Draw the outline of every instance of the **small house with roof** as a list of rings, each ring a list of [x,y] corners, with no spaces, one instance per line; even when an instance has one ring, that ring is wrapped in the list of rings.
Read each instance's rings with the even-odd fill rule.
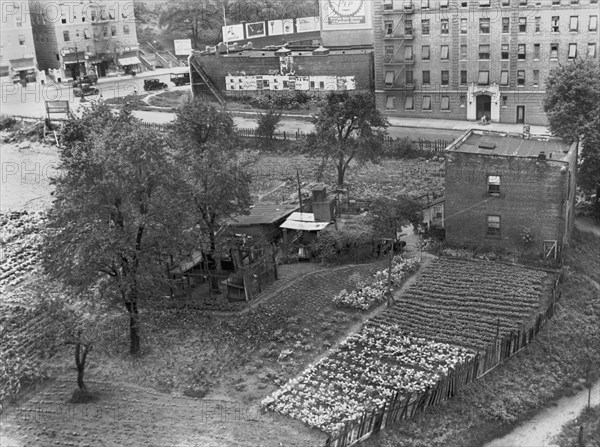
[[[525,134],[513,134],[475,130],[469,130],[446,149],[446,178],[444,211],[443,216],[447,242],[452,245],[472,247],[486,245],[505,248],[510,251],[529,249],[549,257],[558,257],[564,244],[568,242],[573,227],[577,160],[577,144],[569,145],[558,139],[536,137]]]

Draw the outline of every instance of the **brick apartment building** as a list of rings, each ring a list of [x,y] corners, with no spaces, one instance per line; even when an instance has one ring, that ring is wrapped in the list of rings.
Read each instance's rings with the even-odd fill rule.
[[[465,246],[489,245],[509,249],[523,249],[523,231],[529,229],[534,239],[530,249],[537,253],[558,254],[564,244],[568,242],[573,225],[577,159],[577,143],[570,146],[557,139],[523,139],[521,135],[509,135],[501,133],[470,130],[447,148],[444,220],[447,242],[452,245]]]
[[[26,9],[21,2],[8,1],[2,0],[0,3],[1,13],[0,36],[0,77],[9,76],[12,81],[17,82],[31,82],[36,81],[37,73],[37,65],[32,28]]]
[[[452,0],[373,0],[373,20],[375,47],[375,81],[378,107],[389,116],[402,116],[470,120],[479,120],[485,113],[493,122],[539,124],[547,124],[542,104],[546,76],[552,68],[575,58],[598,58],[600,36],[598,28],[599,0]]]
[[[141,63],[137,57],[138,47],[135,22],[133,1],[84,0],[77,1],[46,2],[35,0],[29,0],[29,9],[37,57],[40,69],[62,69],[67,78],[75,78],[84,74],[94,73],[101,77],[112,71],[135,68]]]

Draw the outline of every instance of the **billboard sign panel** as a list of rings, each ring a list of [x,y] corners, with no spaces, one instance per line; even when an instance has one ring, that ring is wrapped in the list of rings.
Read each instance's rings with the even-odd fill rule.
[[[180,39],[178,40],[174,40],[174,44],[175,54],[178,55],[190,55],[192,51],[192,46],[191,39]]]
[[[321,0],[321,18],[323,30],[341,30],[368,29],[372,28],[371,11],[371,2],[367,0]]]
[[[244,24],[237,24],[235,25],[230,25],[222,27],[222,30],[224,38],[224,42],[232,42],[244,40]]]
[[[297,32],[301,32],[318,31],[319,29],[319,21],[318,17],[306,17],[304,18],[297,18],[296,21]]]
[[[281,20],[270,20],[272,21],[268,21],[268,27],[269,35],[282,35],[284,34],[283,27],[283,21]]]
[[[266,35],[265,24],[265,22],[253,22],[255,23],[250,23],[246,24],[246,27],[247,37],[250,38],[262,37]]]

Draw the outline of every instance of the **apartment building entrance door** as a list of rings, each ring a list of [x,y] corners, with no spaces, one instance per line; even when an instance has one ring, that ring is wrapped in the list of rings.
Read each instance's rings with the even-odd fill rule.
[[[517,106],[516,111],[516,123],[521,124],[523,124],[525,121],[525,106]]]
[[[476,120],[480,120],[484,114],[489,120],[491,117],[491,97],[486,94],[481,94],[476,97]]]

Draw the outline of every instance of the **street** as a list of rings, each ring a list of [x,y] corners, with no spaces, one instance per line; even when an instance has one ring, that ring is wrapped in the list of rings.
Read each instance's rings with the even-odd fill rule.
[[[45,101],[69,100],[72,111],[77,112],[85,102],[81,103],[81,99],[74,96],[73,88],[70,80],[61,84],[52,83],[44,85],[37,83],[32,83],[24,87],[19,84],[3,83],[1,94],[1,112],[16,115],[35,117],[45,117]],[[168,85],[171,91],[174,87],[170,80],[170,73],[186,71],[187,67],[180,67],[167,70],[159,70],[134,77],[128,75],[116,78],[101,78],[95,87],[99,89],[103,98],[108,99],[126,96],[135,92],[142,93],[145,79],[158,79]],[[418,121],[413,121],[388,127],[388,134],[394,138],[409,137],[413,139],[444,140],[453,140],[462,134],[465,130],[445,129],[435,129],[420,126]],[[298,130],[304,133],[310,132],[314,126],[306,119],[284,116],[279,130],[294,135]],[[175,114],[164,112],[142,111],[134,111],[135,116],[145,121],[156,123],[167,123],[173,120]],[[234,111],[234,122],[240,128],[256,128],[256,119],[246,113],[242,116],[236,116]],[[98,95],[86,97],[86,101],[98,99]]]

